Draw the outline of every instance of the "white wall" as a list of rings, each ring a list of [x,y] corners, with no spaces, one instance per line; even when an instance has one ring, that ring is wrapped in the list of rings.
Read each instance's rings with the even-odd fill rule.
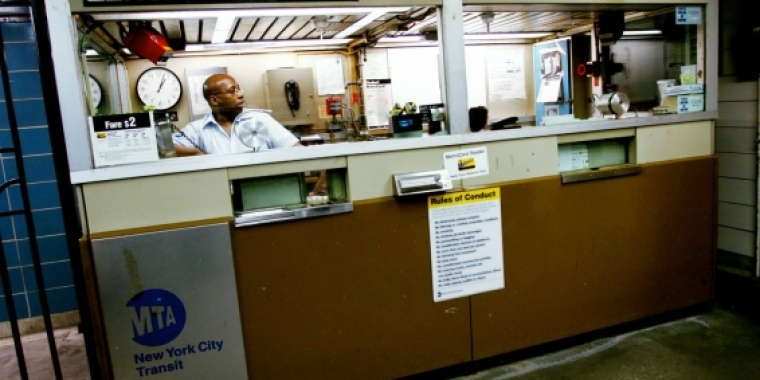
[[[491,44],[487,45],[465,47],[466,61],[466,72],[468,96],[468,107],[485,106],[489,109],[489,118],[530,115],[534,113],[534,103],[532,55],[532,45],[520,44]],[[420,104],[440,103],[442,98],[439,80],[438,47],[405,47],[401,48],[377,48],[368,50],[368,54],[386,54],[390,76],[394,103],[404,104],[410,101]],[[510,99],[495,101],[489,101],[487,61],[489,53],[496,51],[514,51],[523,50],[526,97],[522,99]]]
[[[247,106],[255,108],[266,108],[266,98],[263,78],[266,70],[287,67],[314,67],[319,58],[333,58],[337,57],[343,60],[344,78],[349,79],[348,59],[344,55],[327,52],[322,54],[306,53],[283,52],[278,53],[231,55],[192,57],[177,57],[168,59],[166,67],[176,73],[182,82],[184,93],[177,106],[171,109],[178,112],[178,125],[183,126],[189,121],[189,111],[185,70],[219,66],[227,67],[227,73],[235,77],[244,89]],[[131,101],[134,112],[142,112],[142,104],[138,99],[133,86],[142,72],[154,66],[151,62],[141,59],[128,61],[126,65],[128,73]],[[325,97],[319,97],[315,96],[310,102],[316,113],[316,106],[324,104]],[[308,99],[306,94],[301,94],[302,107],[306,106]],[[316,76],[314,86],[316,89]]]

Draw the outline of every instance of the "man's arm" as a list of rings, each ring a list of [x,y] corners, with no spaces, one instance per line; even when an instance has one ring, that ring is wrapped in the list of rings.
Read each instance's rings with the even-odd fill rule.
[[[174,143],[174,148],[176,153],[178,157],[188,156],[199,155],[205,155],[206,153],[199,149],[194,147],[190,147],[182,146],[175,144]]]

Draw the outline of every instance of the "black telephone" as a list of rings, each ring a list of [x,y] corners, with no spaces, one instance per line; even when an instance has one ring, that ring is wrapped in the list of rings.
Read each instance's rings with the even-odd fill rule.
[[[297,82],[293,80],[290,80],[285,83],[284,87],[286,99],[290,110],[294,118],[295,116],[295,111],[299,110],[300,106],[300,93],[299,86]]]

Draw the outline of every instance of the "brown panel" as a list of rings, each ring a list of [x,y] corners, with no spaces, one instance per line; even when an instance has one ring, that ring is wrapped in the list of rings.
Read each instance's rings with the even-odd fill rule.
[[[468,298],[433,303],[429,237],[425,199],[402,203],[387,199],[374,203],[356,204],[353,213],[308,220],[233,229],[232,238],[244,339],[250,377],[256,379],[387,379],[430,370],[471,360]]]
[[[716,159],[709,157],[645,166],[640,175],[566,185],[561,185],[558,177],[501,186],[502,195],[505,289],[472,296],[473,356],[478,359],[500,354],[711,300],[713,287]]]

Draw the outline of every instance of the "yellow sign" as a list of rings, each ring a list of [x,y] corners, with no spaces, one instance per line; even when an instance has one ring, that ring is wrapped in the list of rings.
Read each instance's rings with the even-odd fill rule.
[[[470,204],[500,200],[500,188],[487,188],[461,192],[449,193],[442,195],[432,196],[428,197],[428,203],[429,209]]]

